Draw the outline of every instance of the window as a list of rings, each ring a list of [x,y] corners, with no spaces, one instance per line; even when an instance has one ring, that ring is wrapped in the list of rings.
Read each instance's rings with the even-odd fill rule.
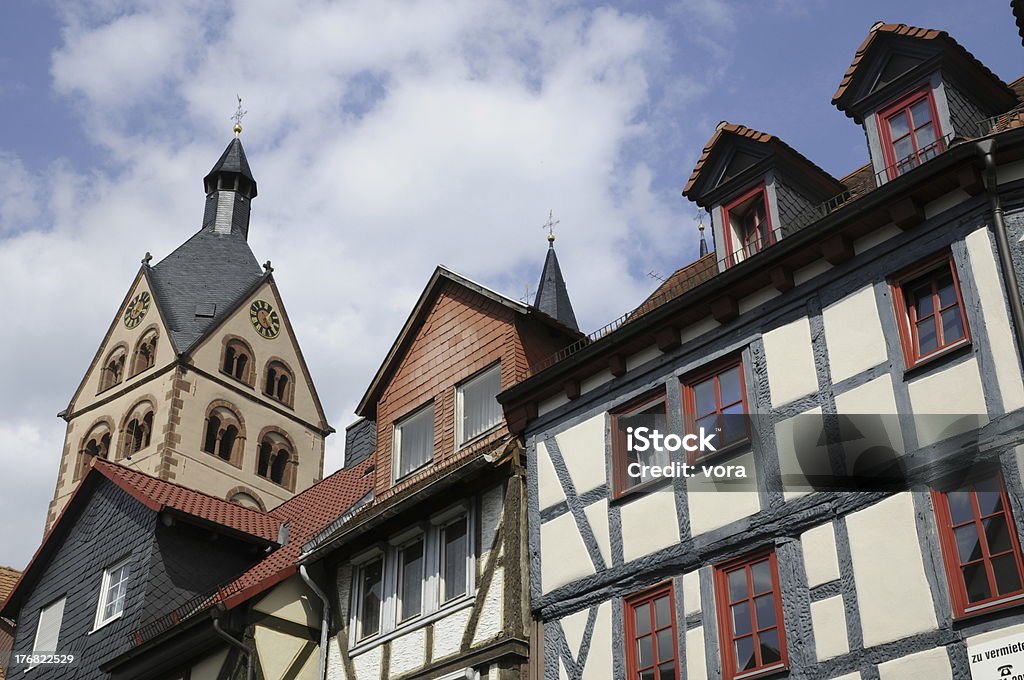
[[[683,387],[683,402],[685,427],[688,433],[698,433],[702,429],[706,432],[716,432],[715,445],[718,451],[748,440],[749,436],[748,410],[742,360],[736,357],[684,380]],[[702,454],[695,452],[687,452],[688,462],[692,463],[715,453]]]
[[[59,635],[66,598],[62,598],[44,607],[40,610],[36,633],[33,645],[32,652],[39,654],[57,652]]]
[[[719,624],[723,669],[723,680],[735,680],[754,677],[784,668],[788,666],[776,556],[773,550],[726,563],[715,568],[715,600]]]
[[[626,599],[625,604],[625,619],[627,635],[627,667],[629,680],[676,680],[679,676],[678,665],[678,637],[676,628],[674,600],[671,581],[656,588]]]
[[[94,628],[97,629],[119,617],[123,613],[130,568],[130,560],[126,559],[104,570],[101,586],[99,602]]]
[[[154,413],[152,405],[149,401],[143,401],[136,405],[125,419],[120,441],[120,456],[128,458],[150,445],[154,421]]]
[[[292,398],[294,378],[290,370],[280,361],[275,360],[268,363],[265,374],[263,393],[275,400],[288,406],[292,405]]]
[[[224,350],[221,371],[244,383],[253,385],[252,356],[252,351],[247,344],[236,338],[227,341]]]
[[[111,438],[110,425],[102,421],[91,429],[83,440],[79,453],[79,464],[76,470],[74,478],[76,481],[82,478],[88,470],[93,458],[98,457],[105,459],[109,457]]]
[[[108,354],[101,369],[100,376],[100,382],[98,392],[102,392],[122,382],[123,378],[127,355],[127,349],[122,345],[117,347]]]
[[[1024,569],[1015,526],[1001,474],[997,473],[968,482],[949,490],[932,492],[946,571],[953,602],[954,615],[960,617],[1020,602],[1024,597]]]
[[[146,370],[154,366],[158,335],[156,330],[152,329],[143,335],[136,346],[132,361],[131,375],[133,376]]]
[[[457,504],[423,522],[403,531],[354,560],[350,636],[350,646],[402,627],[414,626],[428,616],[446,608],[456,608],[468,603],[475,587],[474,514],[469,510],[470,502]]]
[[[217,456],[223,460],[239,466],[245,435],[241,420],[235,412],[224,406],[216,406],[210,410],[206,420],[206,427],[202,447],[203,451]]]
[[[891,283],[896,315],[907,368],[911,368],[956,348],[970,343],[970,336],[966,318],[965,309],[952,256],[948,253],[906,272]]]
[[[636,465],[643,466],[665,465],[669,463],[669,452],[663,448],[657,451],[652,447],[646,452],[637,451],[628,446],[627,428],[645,427],[664,431],[666,427],[667,414],[665,390],[659,390],[655,393],[649,393],[626,405],[612,414],[612,450],[614,474],[615,495],[619,496],[631,489],[654,479],[641,468],[639,474],[629,474],[636,471]]]
[[[879,128],[888,177],[892,179],[917,166],[942,152],[943,146],[936,127],[937,116],[930,90],[926,89],[916,92],[879,113],[878,118]]]
[[[491,367],[456,388],[456,447],[460,447],[496,426],[502,420],[502,411],[496,397],[501,390],[501,381],[500,364]]]
[[[257,475],[277,484],[292,489],[294,484],[294,472],[297,462],[291,442],[280,432],[272,431],[264,434],[260,441],[257,465]]]
[[[434,404],[432,403],[397,423],[394,428],[394,440],[393,449],[395,453],[395,480],[400,479],[430,462],[433,455],[434,441]]]
[[[728,264],[733,264],[754,255],[773,243],[775,239],[771,224],[767,193],[763,186],[757,186],[722,208]]]

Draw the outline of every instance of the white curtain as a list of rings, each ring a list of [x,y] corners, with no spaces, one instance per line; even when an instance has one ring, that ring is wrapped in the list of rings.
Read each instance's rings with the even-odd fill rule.
[[[500,406],[495,397],[500,391],[500,365],[496,365],[485,372],[469,381],[459,388],[461,403],[461,433],[459,439],[460,445],[486,431],[498,423],[502,415]]]

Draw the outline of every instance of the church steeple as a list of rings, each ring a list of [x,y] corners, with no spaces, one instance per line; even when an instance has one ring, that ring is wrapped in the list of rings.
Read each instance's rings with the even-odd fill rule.
[[[250,213],[250,201],[257,196],[257,185],[250,169],[240,140],[237,135],[241,125],[236,125],[236,134],[214,166],[204,179],[204,183],[207,199],[203,223],[203,229],[219,234],[238,233],[247,238]]]
[[[553,215],[549,213],[549,220],[544,226],[549,230],[548,239],[549,246],[533,306],[542,312],[556,319],[566,326],[578,331],[578,327],[565,282],[562,275],[554,247],[555,237],[553,233],[553,228],[557,221],[553,220]]]

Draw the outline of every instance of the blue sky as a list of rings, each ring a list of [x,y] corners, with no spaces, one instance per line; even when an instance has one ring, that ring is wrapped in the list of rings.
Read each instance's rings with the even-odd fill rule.
[[[276,276],[332,424],[341,430],[435,264],[442,263],[516,298],[536,282],[546,246],[541,226],[551,208],[559,220],[557,248],[581,325],[589,331],[621,315],[656,286],[648,271],[665,275],[695,257],[694,207],[678,194],[717,121],[725,119],[776,134],[838,177],[866,161],[862,131],[828,103],[856,48],[877,19],[945,29],[1006,81],[1024,74],[1024,55],[1007,0],[856,3],[788,0],[585,3],[487,0],[217,3],[100,0],[60,3],[13,0],[0,4],[0,287],[6,291],[6,348],[0,368],[16,388],[0,396],[0,536],[0,563],[23,567],[38,541],[62,446],[63,428],[55,416],[67,403],[146,251],[160,259],[198,228],[202,207],[201,179],[228,142],[236,92],[245,98],[244,142],[261,191],[253,207],[251,242],[258,259],[274,259]],[[341,462],[341,438],[328,442],[328,472]]]

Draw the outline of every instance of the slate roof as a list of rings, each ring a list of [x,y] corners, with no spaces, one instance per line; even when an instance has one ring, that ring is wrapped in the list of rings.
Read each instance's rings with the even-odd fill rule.
[[[869,32],[865,39],[858,48],[832,99],[832,104],[851,117],[846,98],[846,94],[851,87],[856,76],[858,68],[869,52],[879,35],[893,35],[928,41],[937,41],[953,55],[962,59],[973,67],[986,79],[1001,90],[1010,91],[1006,84],[986,66],[945,31],[915,27],[904,24],[891,24],[878,22]]]
[[[553,244],[550,242],[535,298],[534,307],[568,327],[574,330],[579,330],[577,322],[560,268]]]
[[[216,234],[212,227],[199,231],[160,262],[146,271],[154,290],[154,296],[169,328],[169,335],[178,353],[185,352],[235,308],[242,298],[248,295],[263,278],[264,274],[242,233]],[[216,305],[214,316],[197,316],[197,305]]]
[[[256,184],[243,149],[240,139],[236,137],[230,142],[221,156],[204,179],[204,184],[209,192],[211,177],[221,173],[233,173],[238,174],[252,181],[252,188],[251,197],[257,196]]]

